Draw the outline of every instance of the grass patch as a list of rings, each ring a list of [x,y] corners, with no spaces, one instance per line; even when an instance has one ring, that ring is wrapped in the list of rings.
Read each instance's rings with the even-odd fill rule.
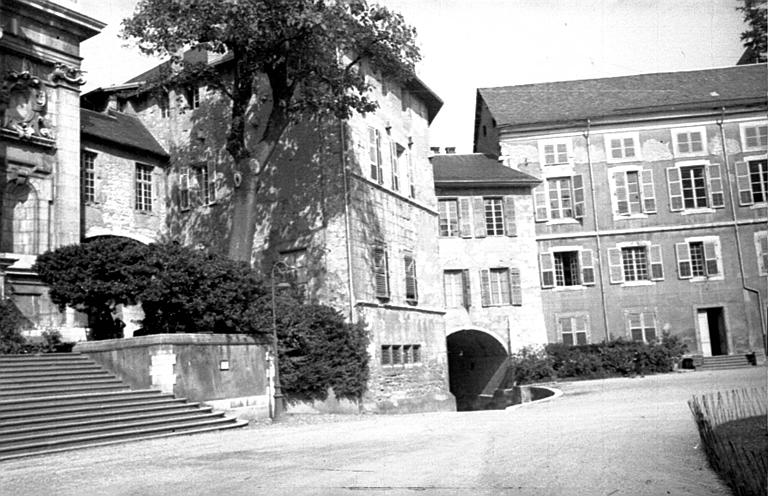
[[[765,416],[752,416],[754,417],[745,418],[727,422],[714,428],[714,433],[720,438],[731,442],[735,448],[755,453],[755,454],[768,452],[768,422]]]

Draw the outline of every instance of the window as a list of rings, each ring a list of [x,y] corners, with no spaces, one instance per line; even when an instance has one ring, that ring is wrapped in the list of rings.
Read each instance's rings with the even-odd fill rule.
[[[539,253],[542,288],[565,287],[587,285],[593,285],[595,281],[593,254],[592,250],[586,249],[559,249],[559,251]]]
[[[406,153],[407,154],[406,161],[407,159],[408,173],[409,189],[408,193],[410,198],[416,198],[416,194],[415,173],[413,165],[412,155],[409,149]]]
[[[577,175],[569,177],[550,178],[538,186],[534,190],[535,214],[536,221],[568,219],[583,219],[585,206],[584,199],[584,190],[582,176]]]
[[[754,234],[758,268],[758,273],[762,276],[768,275],[768,231],[759,231]]]
[[[762,158],[760,159],[749,159],[745,161],[739,161],[735,164],[739,197],[739,203],[743,206],[764,203],[768,203],[768,159]]]
[[[569,164],[570,146],[571,148],[570,140],[550,140],[540,142],[539,147],[541,163],[548,166],[552,165]]]
[[[411,254],[405,254],[403,260],[404,260],[405,274],[405,298],[408,303],[416,304],[418,300],[418,293],[417,276],[415,260]]]
[[[480,270],[481,284],[481,291],[482,307],[513,305],[518,306],[522,305],[522,297],[520,271],[515,268],[493,268]]]
[[[438,203],[439,235],[445,237],[455,237],[459,235],[458,199],[439,199]]]
[[[153,168],[151,165],[136,163],[135,190],[135,209],[138,211],[150,212],[152,209],[152,172]]]
[[[190,208],[189,174],[189,167],[182,167],[179,173],[179,208],[182,210],[186,210]]]
[[[667,172],[671,211],[680,211],[707,208],[723,208],[724,201],[723,183],[719,164],[710,164],[706,162],[698,162],[694,164],[668,168]]]
[[[386,248],[384,245],[377,245],[373,247],[373,270],[375,293],[375,297],[382,299],[388,299],[390,294],[389,290],[388,271],[388,260]]]
[[[445,305],[449,308],[454,308],[463,307],[468,308],[470,304],[469,279],[469,274],[467,270],[448,270],[444,272],[444,283]]]
[[[631,133],[629,134],[610,134],[605,136],[606,161],[610,163],[636,160],[640,160],[640,151],[638,146],[639,138],[637,133]]]
[[[97,154],[93,152],[83,150],[81,153],[81,193],[83,202],[86,204],[95,202],[95,161]]]
[[[207,162],[199,167],[196,172],[201,204],[208,205],[216,201],[215,180],[216,176],[215,165],[213,162]]]
[[[384,180],[383,175],[383,168],[381,148],[381,136],[380,131],[372,127],[369,127],[369,149],[370,175],[371,179],[379,184],[383,184]]]
[[[672,130],[673,145],[676,156],[693,156],[706,154],[706,129],[703,127],[696,127],[694,128],[678,129]]]
[[[557,321],[558,325],[558,331],[561,337],[562,343],[568,345],[583,345],[588,344],[588,315],[576,315],[574,316],[560,316]]]
[[[485,198],[484,203],[486,231],[486,235],[491,236],[499,236],[504,235],[504,226],[502,204],[502,198]]]
[[[190,109],[196,109],[200,107],[200,89],[197,85],[192,87],[188,87],[186,91],[186,96],[187,104]]]
[[[421,349],[421,344],[408,344],[404,345],[381,345],[381,362],[382,366],[390,366],[401,365],[418,364],[422,362]]]
[[[711,237],[709,238],[691,239],[675,245],[678,264],[678,275],[680,279],[707,278],[722,276],[722,272],[719,241],[715,238]]]
[[[611,173],[613,193],[614,213],[619,216],[630,216],[657,212],[652,170],[636,170],[618,170]]]
[[[391,177],[391,182],[393,191],[400,191],[400,180],[399,163],[405,149],[395,142],[391,142],[390,145]]]
[[[441,236],[446,237],[460,236],[464,238],[469,238],[473,236],[480,238],[488,236],[517,236],[516,225],[514,196],[508,195],[500,198],[466,197],[455,199],[438,199],[438,207],[439,231]]]
[[[740,125],[742,148],[745,151],[755,151],[768,149],[768,124],[764,123],[749,123]]]
[[[608,249],[609,275],[611,284],[638,282],[636,281],[656,281],[664,279],[661,246],[648,243],[629,243],[625,245]]]
[[[649,343],[656,340],[657,335],[655,313],[646,311],[630,311],[626,313],[626,322],[631,340],[641,342]]]

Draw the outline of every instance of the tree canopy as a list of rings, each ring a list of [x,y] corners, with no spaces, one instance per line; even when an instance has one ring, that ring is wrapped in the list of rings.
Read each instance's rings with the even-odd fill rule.
[[[255,227],[255,202],[260,186],[260,176],[290,123],[298,118],[333,116],[346,119],[353,112],[368,113],[378,108],[364,75],[359,69],[361,61],[366,61],[391,79],[402,80],[411,77],[420,54],[415,42],[415,29],[406,24],[402,16],[384,7],[357,0],[140,0],[133,16],[123,21],[123,36],[136,41],[140,50],[147,54],[170,57],[172,70],[158,84],[182,84],[193,82],[205,84],[231,100],[231,113],[226,146],[234,161],[235,184],[232,225],[239,227],[230,233],[229,254],[232,258],[250,261]],[[229,58],[230,70],[183,62],[182,51],[196,49],[223,54]]]
[[[768,59],[768,1],[764,0],[744,0],[744,5],[736,8],[744,15],[744,21],[749,28],[741,34],[741,39],[746,50],[747,50],[750,63],[755,63],[766,62]]]

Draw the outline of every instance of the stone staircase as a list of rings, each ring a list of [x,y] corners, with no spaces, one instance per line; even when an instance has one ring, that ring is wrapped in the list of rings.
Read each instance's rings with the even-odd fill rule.
[[[73,353],[37,355],[0,355],[0,460],[123,442],[241,427],[248,424],[213,411],[211,407],[189,402],[155,390],[132,390],[125,384],[84,355]]]
[[[746,355],[742,354],[738,354],[736,355],[721,355],[702,358],[702,363],[700,367],[701,370],[716,370],[742,368],[747,368],[752,366],[752,365]]]

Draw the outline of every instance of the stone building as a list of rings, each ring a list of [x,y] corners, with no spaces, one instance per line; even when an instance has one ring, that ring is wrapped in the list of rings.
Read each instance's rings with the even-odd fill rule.
[[[478,89],[474,151],[499,155],[507,166],[542,179],[533,194],[543,310],[549,342],[592,343],[617,337],[647,341],[661,337],[665,331],[680,336],[691,352],[705,357],[764,350],[768,291],[768,164],[767,80],[765,63],[717,69]]]
[[[411,411],[455,408],[453,396],[449,393],[441,270],[433,261],[438,260],[437,213],[432,171],[428,158],[428,127],[443,102],[418,79],[398,84],[363,66],[380,107],[375,113],[342,121],[304,122],[290,126],[272,160],[275,165],[265,172],[258,207],[258,222],[252,257],[254,267],[268,277],[276,261],[287,262],[308,300],[333,305],[353,320],[365,320],[370,332],[371,378],[364,406],[376,411]],[[232,190],[235,186],[230,157],[225,147],[229,105],[218,95],[202,86],[173,89],[165,94],[132,91],[160,70],[156,68],[118,87],[97,89],[83,96],[84,105],[97,112],[109,112],[125,120],[136,117],[169,154],[164,236],[191,245],[225,253]],[[209,63],[223,71],[229,70],[227,58],[194,51],[185,56]]]
[[[0,233],[0,296],[10,298],[36,329],[59,328],[65,333],[81,334],[83,324],[74,311],[60,312],[50,301],[47,290],[30,269],[37,255],[53,248],[81,241],[80,157],[80,87],[84,83],[80,71],[79,47],[81,42],[97,34],[105,25],[60,4],[45,0],[4,0],[0,5],[0,149],[0,168],[4,181],[2,185],[2,229]]]
[[[439,216],[439,244],[446,316],[450,384],[459,409],[471,409],[479,393],[490,386],[490,395],[497,386],[491,380],[500,368],[505,369],[507,355],[524,347],[546,343],[547,339],[543,316],[531,191],[541,181],[526,173],[506,167],[493,155],[478,154],[464,155],[447,154],[432,157]]]

